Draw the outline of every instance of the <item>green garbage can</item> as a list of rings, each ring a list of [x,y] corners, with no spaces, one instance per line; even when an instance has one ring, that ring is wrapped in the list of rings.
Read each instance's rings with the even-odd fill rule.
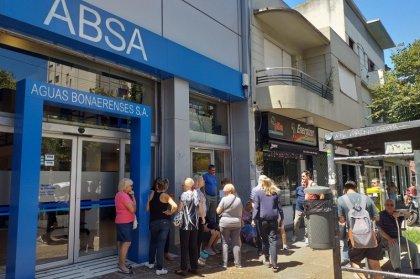
[[[322,186],[313,186],[305,189],[305,193],[310,195],[309,200],[305,200],[304,207],[306,218],[308,218],[307,227],[308,233],[309,247],[316,249],[332,249],[334,244],[335,218],[336,211],[334,206],[332,193],[330,188]]]

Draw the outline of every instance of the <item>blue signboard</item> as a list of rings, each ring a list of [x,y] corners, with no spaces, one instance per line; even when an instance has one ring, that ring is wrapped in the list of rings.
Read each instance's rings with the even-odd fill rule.
[[[94,94],[65,87],[58,86],[38,81],[27,80],[27,87],[29,90],[25,93],[34,98],[40,98],[47,102],[75,107],[93,112],[98,111],[104,113],[117,115],[119,117],[124,116],[128,118],[130,117],[147,118],[151,116],[149,107],[139,104],[105,96]]]
[[[56,43],[112,61],[120,64],[124,64],[163,78],[175,76],[188,80],[191,84],[204,89],[207,88],[208,93],[216,95],[221,98],[231,100],[239,100],[244,99],[241,78],[241,73],[233,69],[156,34],[108,12],[81,0],[44,0],[40,1],[24,0],[1,0],[0,5],[0,26]]]

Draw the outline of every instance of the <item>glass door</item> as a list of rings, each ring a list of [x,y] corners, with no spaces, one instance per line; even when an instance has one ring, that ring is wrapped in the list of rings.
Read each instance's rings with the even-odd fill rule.
[[[114,197],[118,190],[118,184],[120,173],[120,140],[106,140],[74,136],[58,136],[49,134],[43,136],[40,162],[41,166],[39,198],[38,230],[36,242],[37,269],[49,268],[54,266],[70,264],[81,261],[117,253],[116,245]]]
[[[71,263],[73,256],[73,240],[72,233],[74,230],[74,209],[74,203],[75,185],[76,181],[75,176],[76,141],[74,137],[62,137],[44,136],[42,139],[41,156],[40,160],[41,168],[39,190],[39,205],[36,253],[37,265],[47,267],[54,265],[65,264]]]
[[[192,175],[197,174],[203,174],[207,172],[208,170],[208,166],[214,162],[214,152],[209,150],[202,150],[194,149],[193,151],[192,149],[192,154],[191,159],[192,157],[192,161],[191,169]]]
[[[74,246],[75,262],[112,254],[116,254],[116,236],[114,220],[115,218],[114,197],[118,190],[120,163],[120,141],[79,138],[78,143],[78,160],[77,175],[78,187],[76,195],[76,224],[75,237],[76,241]]]

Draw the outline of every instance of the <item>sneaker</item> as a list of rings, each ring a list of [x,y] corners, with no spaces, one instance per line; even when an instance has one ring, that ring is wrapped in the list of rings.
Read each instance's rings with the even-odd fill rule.
[[[296,242],[297,241],[297,237],[295,236],[292,237],[292,242]]]
[[[160,270],[156,270],[156,275],[164,275],[168,273],[168,270],[167,270],[163,268]]]
[[[287,251],[289,249],[287,245],[284,245],[283,248],[283,250]]]
[[[150,269],[153,269],[155,266],[156,265],[152,263],[151,265],[151,263],[148,263],[144,265]]]
[[[266,259],[263,260],[263,265],[268,266],[266,267],[271,267],[270,261]]]
[[[235,263],[235,267],[239,269],[243,268],[242,265],[236,264]]]
[[[211,249],[204,249],[206,250],[202,250],[209,255],[213,256],[217,254]]]

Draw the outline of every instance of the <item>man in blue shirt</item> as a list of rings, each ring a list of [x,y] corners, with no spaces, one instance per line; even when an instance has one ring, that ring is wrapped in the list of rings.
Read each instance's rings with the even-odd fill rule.
[[[304,211],[305,192],[303,191],[309,186],[313,186],[311,185],[315,182],[312,181],[311,173],[308,171],[303,171],[301,175],[301,185],[296,188],[296,204],[294,220],[294,234],[292,240],[294,242],[296,242],[298,238],[302,218],[303,220],[304,218],[305,232],[304,234],[305,238],[305,242],[307,242],[307,219],[305,218]]]
[[[218,192],[218,183],[216,175],[216,169],[214,165],[209,165],[207,173],[203,175],[203,177],[205,184],[206,203],[207,207],[207,217],[210,221],[215,223],[216,221],[217,196]]]

